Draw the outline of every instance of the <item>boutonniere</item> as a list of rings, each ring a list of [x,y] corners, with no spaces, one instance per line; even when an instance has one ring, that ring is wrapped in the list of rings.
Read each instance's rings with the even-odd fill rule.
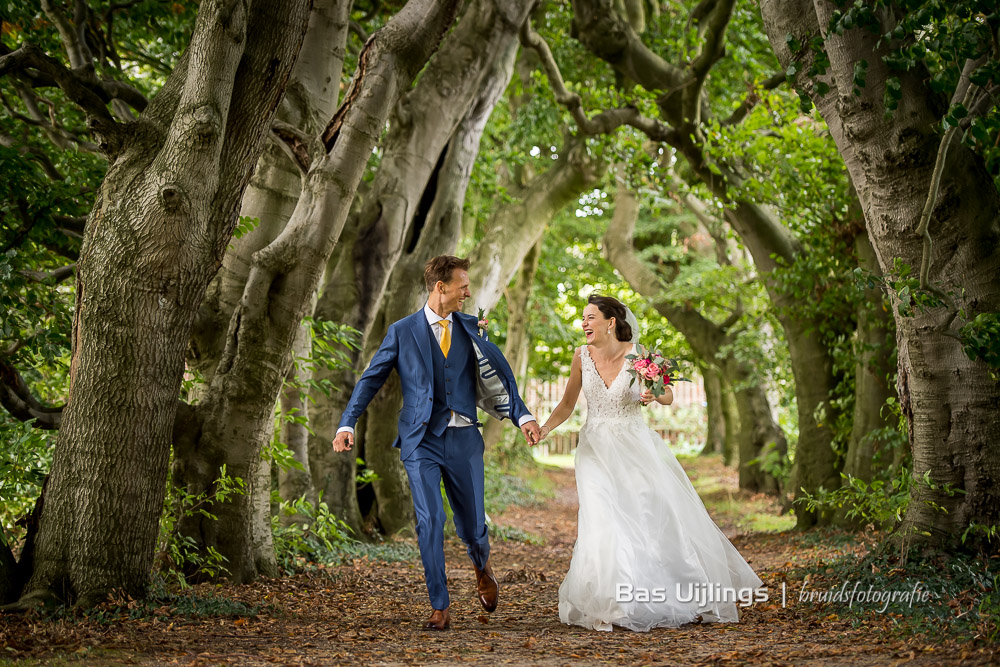
[[[484,333],[485,333],[489,324],[489,321],[486,317],[485,312],[483,308],[479,308],[478,313],[478,322],[477,324],[480,337],[484,337]]]

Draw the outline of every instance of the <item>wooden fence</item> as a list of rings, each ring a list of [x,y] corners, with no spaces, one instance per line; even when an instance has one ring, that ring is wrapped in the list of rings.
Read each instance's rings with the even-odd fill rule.
[[[648,425],[665,439],[674,443],[677,438],[677,430],[673,427],[674,421],[672,415],[676,409],[684,407],[704,409],[705,395],[703,383],[701,377],[696,377],[690,382],[681,382],[673,385],[674,400],[671,406],[653,404],[647,408],[646,419]],[[528,407],[542,423],[554,409],[563,396],[568,378],[553,382],[544,382],[530,379],[526,384],[522,395]],[[586,412],[586,399],[581,391],[574,415],[538,447],[541,455],[558,454],[571,454],[577,447],[580,426],[584,423]]]

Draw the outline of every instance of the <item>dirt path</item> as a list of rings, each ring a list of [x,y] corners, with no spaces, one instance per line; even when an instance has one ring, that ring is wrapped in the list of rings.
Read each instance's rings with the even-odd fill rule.
[[[603,664],[764,665],[991,664],[998,654],[985,649],[964,652],[960,646],[929,646],[926,641],[894,638],[866,624],[856,628],[832,614],[825,617],[807,604],[780,605],[781,576],[792,564],[831,558],[837,551],[805,543],[805,538],[785,533],[733,538],[736,545],[780,599],[748,608],[739,624],[692,626],[641,633],[617,630],[606,634],[560,624],[557,611],[557,589],[569,564],[576,528],[576,498],[572,470],[553,470],[555,497],[535,507],[513,507],[495,520],[543,537],[544,545],[494,541],[493,564],[502,580],[500,608],[490,616],[483,613],[475,599],[473,571],[461,545],[454,539],[447,544],[448,574],[452,598],[452,630],[440,634],[420,629],[429,609],[420,564],[358,561],[351,565],[275,581],[222,589],[221,594],[250,603],[272,605],[255,617],[195,619],[181,616],[160,620],[148,617],[103,624],[91,621],[37,621],[0,615],[0,643],[7,657],[102,664],[286,664],[290,665],[367,664],[402,665],[471,662],[554,665]],[[719,521],[729,535],[734,526]]]

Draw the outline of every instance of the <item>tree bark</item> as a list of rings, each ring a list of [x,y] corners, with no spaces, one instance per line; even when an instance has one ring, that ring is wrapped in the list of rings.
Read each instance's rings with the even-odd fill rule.
[[[718,370],[706,365],[702,370],[706,399],[707,424],[706,435],[706,442],[701,454],[721,454],[725,451],[727,425],[721,377]]]
[[[733,388],[726,382],[722,382],[722,404],[725,417],[725,437],[723,451],[723,460],[726,465],[732,465],[734,454],[739,450],[739,435],[741,431],[741,420]]]
[[[348,324],[362,332],[362,346],[381,339],[371,332],[383,302],[391,272],[403,253],[410,252],[423,227],[430,224],[438,181],[450,181],[443,170],[448,157],[448,148],[457,126],[475,102],[495,64],[516,42],[517,33],[532,3],[528,1],[477,0],[469,4],[461,20],[442,45],[415,88],[401,100],[392,117],[379,170],[359,214],[352,217],[343,233],[336,260],[327,275],[317,308],[317,316]],[[333,381],[342,392],[336,397],[315,396],[317,413],[323,411],[322,422],[330,431],[315,430],[314,461],[322,461],[323,488],[352,510],[355,503],[341,490],[354,486],[355,465],[317,449],[328,448],[355,383],[368,358],[360,350],[354,357],[354,365],[337,374]],[[447,246],[427,245],[423,262]],[[375,486],[376,492],[388,488],[385,478]],[[472,140],[477,151],[482,127]],[[422,286],[422,263],[415,284]],[[382,472],[397,474],[395,464]],[[460,186],[463,198],[467,179]],[[487,118],[495,101],[486,110]]]
[[[527,366],[530,354],[529,324],[530,318],[530,299],[541,254],[542,238],[541,236],[525,257],[514,281],[507,291],[507,336],[504,352],[519,384],[525,381]],[[489,417],[483,429],[483,437],[487,450],[501,441],[505,423]]]
[[[858,308],[857,344],[855,375],[856,390],[851,432],[843,472],[870,483],[878,473],[891,469],[894,455],[892,451],[884,451],[877,432],[895,426],[895,416],[885,409],[888,398],[896,398],[896,393],[889,379],[892,369],[891,358],[894,347],[894,330],[892,317],[882,291],[877,286],[865,290],[863,303]],[[865,230],[856,237],[855,248],[860,267],[881,278],[881,270]]]
[[[136,597],[145,596],[156,540],[178,393],[195,312],[231,236],[236,210],[300,46],[308,15],[308,2],[254,3],[248,14],[241,3],[232,8],[203,2],[185,60],[137,120],[125,128],[122,149],[110,167],[87,225],[79,266],[70,391],[41,518],[33,571],[23,603],[55,593],[82,606],[96,604],[114,587]]]
[[[512,39],[500,54],[484,80],[483,88],[450,140],[434,188],[434,197],[422,226],[412,228],[406,247],[392,275],[381,314],[372,330],[365,358],[371,358],[389,324],[421,308],[428,295],[423,280],[423,266],[430,256],[454,252],[462,235],[462,206],[482,135],[492,111],[510,82],[517,43]],[[377,516],[382,529],[390,534],[412,527],[413,511],[406,474],[392,445],[396,437],[395,420],[369,420],[364,432],[365,461],[381,478],[373,483],[377,504]],[[371,414],[395,415],[402,406],[402,396],[397,377],[393,375],[368,407]]]
[[[820,0],[765,0],[760,4],[768,37],[783,66],[810,56],[791,52],[785,36],[801,40],[821,36],[831,64],[823,81],[832,87],[823,97],[817,94],[815,83],[799,73],[795,82],[810,95],[829,127],[861,200],[870,237],[884,274],[890,282],[901,278],[897,261],[916,270],[923,258],[923,239],[917,230],[934,171],[941,139],[935,132],[943,112],[940,100],[928,87],[920,69],[890,73],[884,59],[890,44],[857,27],[836,35],[825,30],[836,4]],[[952,328],[955,316],[947,307],[919,309],[902,314],[898,295],[892,295],[899,353],[898,392],[908,420],[915,486],[898,537],[904,544],[927,543],[956,549],[969,524],[988,526],[1000,524],[1000,390],[985,361],[966,358]],[[933,241],[929,272],[930,284],[951,295],[954,307],[970,319],[980,313],[1000,311],[1000,197],[981,157],[957,142],[950,147],[930,230]],[[895,113],[887,115],[881,98],[889,76],[899,76],[902,95]],[[866,84],[856,96],[850,88],[856,62],[868,62]],[[895,17],[885,11],[880,32],[892,32]],[[964,546],[987,545],[986,536],[973,533]]]
[[[198,451],[203,460],[225,462],[229,474],[248,480],[249,492],[216,509],[219,520],[186,527],[185,534],[196,537],[203,548],[214,547],[226,558],[231,579],[242,582],[277,571],[272,547],[259,537],[271,534],[259,508],[266,506],[268,477],[262,472],[269,462],[261,460],[261,450],[271,437],[274,407],[291,360],[290,352],[301,322],[309,308],[323,270],[343,228],[350,202],[395,100],[408,89],[456,15],[458,0],[438,3],[412,0],[368,41],[359,58],[359,68],[342,104],[318,137],[308,141],[301,165],[306,169],[299,198],[286,226],[273,242],[254,254],[243,294],[229,322],[225,346],[205,401],[199,406],[204,418]]]
[[[304,398],[306,388],[299,383],[308,382],[311,377],[311,371],[306,364],[311,351],[311,331],[307,324],[301,324],[293,348],[293,358],[300,361],[293,363],[281,392],[280,403],[282,419],[281,442],[287,447],[293,458],[302,468],[278,469],[278,492],[283,501],[292,502],[302,497],[316,507],[317,503],[317,495],[312,483],[308,450],[309,429],[307,425],[309,414],[309,404]],[[309,519],[297,514],[281,516],[281,520],[286,524],[301,523]]]

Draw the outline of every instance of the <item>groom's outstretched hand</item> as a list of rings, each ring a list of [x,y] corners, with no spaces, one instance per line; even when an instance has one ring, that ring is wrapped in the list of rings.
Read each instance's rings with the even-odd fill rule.
[[[533,446],[537,444],[540,440],[540,429],[537,421],[530,421],[521,426],[522,432],[530,445]]]
[[[335,452],[340,452],[349,451],[352,449],[354,442],[354,434],[348,431],[340,431],[333,440],[333,448]]]

